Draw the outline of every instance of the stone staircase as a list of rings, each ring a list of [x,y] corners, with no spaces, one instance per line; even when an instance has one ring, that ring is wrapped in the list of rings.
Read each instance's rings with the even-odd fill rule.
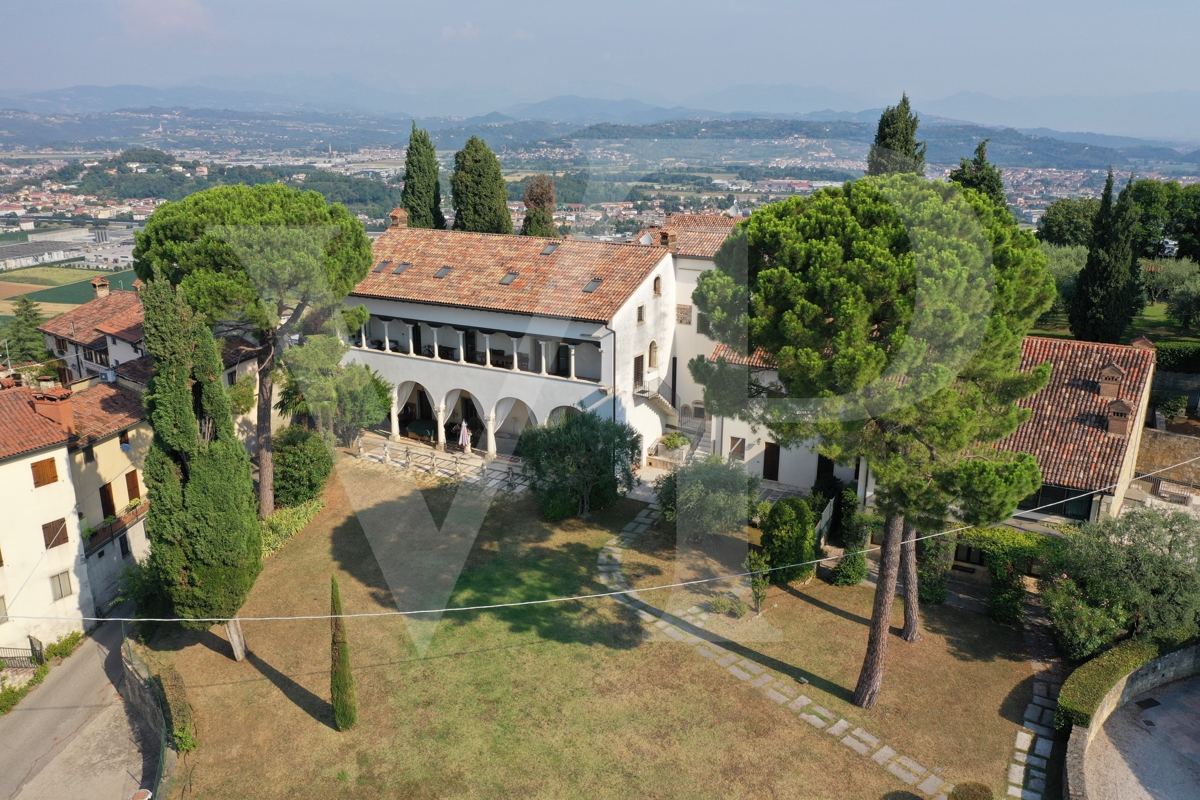
[[[689,455],[689,462],[697,460],[703,459],[712,454],[713,450],[713,444],[711,436],[711,427],[706,425],[702,433],[701,438],[697,441]]]
[[[653,390],[643,388],[634,391],[635,396],[645,400],[661,414],[663,415],[666,420],[668,425],[675,426],[678,422],[678,413],[667,398],[658,392]]]

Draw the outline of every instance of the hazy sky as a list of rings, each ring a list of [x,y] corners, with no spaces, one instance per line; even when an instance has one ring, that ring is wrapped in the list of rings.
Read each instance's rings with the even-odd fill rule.
[[[605,2],[399,2],[348,0],[41,0],[35,3],[0,3],[5,54],[0,88],[14,93],[75,85],[132,83],[163,86],[219,76],[240,79],[276,74],[350,75],[370,85],[393,85],[412,91],[466,86],[505,86],[535,101],[552,92],[627,94],[674,104],[706,90],[747,83],[782,83],[825,87],[876,103],[904,91],[931,100],[961,91],[978,91],[1001,97],[1068,93],[1094,95],[1200,89],[1200,70],[1195,69],[1195,36],[1200,27],[1200,3],[1177,0],[1114,2],[1103,0],[958,0],[771,2],[612,0]]]

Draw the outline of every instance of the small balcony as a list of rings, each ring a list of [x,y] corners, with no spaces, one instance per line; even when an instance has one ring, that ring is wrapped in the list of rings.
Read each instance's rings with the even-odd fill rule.
[[[92,530],[91,534],[86,536],[86,545],[85,550],[87,554],[111,541],[135,523],[146,515],[150,503],[148,499],[143,499],[129,506],[119,514],[110,518]]]

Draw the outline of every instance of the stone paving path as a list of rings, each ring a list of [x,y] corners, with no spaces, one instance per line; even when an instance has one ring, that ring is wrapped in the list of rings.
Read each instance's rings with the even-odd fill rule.
[[[1064,676],[1062,663],[1056,652],[1049,623],[1042,607],[1033,594],[1026,597],[1023,633],[1034,675],[1033,695],[1024,712],[1023,729],[1017,733],[1013,756],[1006,777],[1008,782],[1007,795],[1025,800],[1042,800],[1046,785],[1046,768],[1055,740],[1054,719],[1058,696]]]
[[[890,773],[915,791],[934,800],[945,800],[954,787],[943,778],[940,768],[928,768],[899,752],[873,735],[817,703],[802,693],[802,685],[720,645],[713,634],[704,630],[709,615],[698,606],[693,606],[681,615],[671,614],[645,603],[628,584],[621,571],[624,552],[636,538],[657,522],[661,514],[658,504],[651,503],[616,537],[607,542],[598,556],[599,580],[610,587],[628,593],[612,598],[633,611],[646,627],[645,638],[674,640],[686,644],[700,657],[711,662],[737,680],[747,684],[770,700],[794,712],[797,717]]]

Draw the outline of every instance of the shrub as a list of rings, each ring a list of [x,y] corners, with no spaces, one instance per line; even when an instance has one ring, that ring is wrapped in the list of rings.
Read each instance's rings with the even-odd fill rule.
[[[740,600],[734,600],[731,605],[731,611],[739,619],[747,616],[750,612],[750,606],[745,601],[738,599]]]
[[[0,716],[4,715],[17,705],[32,689],[43,681],[50,669],[49,664],[41,664],[35,670],[34,674],[28,682],[19,687],[8,685],[0,686]]]
[[[318,497],[289,507],[281,508],[262,521],[262,546],[264,558],[278,550],[293,536],[304,528],[324,507],[324,501]]]
[[[1160,371],[1193,374],[1200,374],[1200,343],[1163,343],[1156,346],[1156,368]]]
[[[578,500],[574,493],[565,487],[555,487],[543,493],[540,497],[541,512],[545,520],[551,522],[557,522],[575,515],[578,511]]]
[[[961,535],[962,539],[983,551],[985,567],[989,575],[989,613],[992,619],[1003,624],[1019,624],[1023,618],[1026,593],[1023,574],[1029,568],[1031,561],[1045,557],[1049,542],[1041,535],[1001,528],[969,530]]]
[[[83,639],[83,635],[82,631],[74,631],[59,637],[55,642],[45,646],[45,657],[48,659],[59,658],[65,658],[71,655]]]
[[[1061,688],[1055,719],[1055,726],[1061,730],[1069,725],[1090,726],[1093,715],[1106,694],[1121,677],[1137,669],[1160,655],[1159,648],[1152,643],[1143,641],[1127,641],[1084,664],[1071,673]]]
[[[814,524],[814,515],[808,503],[803,499],[791,497],[783,499],[774,504],[762,526],[762,547],[771,565],[781,566],[798,564],[811,561],[816,557],[816,534]],[[809,564],[805,566],[794,566],[770,572],[770,581],[783,584],[805,579],[811,576],[815,570],[815,565]]]
[[[758,503],[755,507],[755,517],[760,528],[767,518],[772,508],[772,502],[764,500]]]
[[[1075,582],[1069,578],[1059,576],[1044,582],[1041,597],[1055,632],[1057,643],[1071,661],[1079,662],[1085,660],[1101,650],[1115,639],[1120,633],[1120,627],[1106,610],[1093,608],[1087,605],[1081,592]]]
[[[357,703],[344,622],[339,586],[335,574],[331,579],[331,637],[332,641],[331,654],[331,696],[336,727],[340,731],[346,731],[353,727],[357,720]]]
[[[1174,417],[1186,414],[1187,408],[1187,398],[1185,395],[1174,394],[1170,395],[1156,395],[1152,396],[1151,401],[1152,405],[1156,407],[1167,417]]]
[[[918,543],[918,592],[920,601],[924,603],[943,604],[947,597],[947,583],[953,562],[953,554],[956,543],[956,534],[946,535],[923,540]]]
[[[668,450],[673,450],[690,445],[690,441],[687,436],[679,432],[674,432],[663,438],[662,443],[663,447]]]
[[[678,533],[683,525],[682,535],[692,540],[740,532],[757,509],[760,483],[759,479],[746,473],[744,465],[739,462],[727,461],[716,455],[711,456],[681,467],[655,480],[655,491],[662,510],[662,519]]]
[[[333,467],[333,457],[330,448],[320,435],[301,426],[294,425],[281,429],[273,437],[274,459],[274,478],[273,483],[276,502],[279,506],[294,506],[304,503],[320,496]]]
[[[568,515],[586,516],[593,510],[600,510],[613,504],[634,485],[633,465],[641,458],[641,436],[627,423],[603,418],[591,411],[566,415],[556,424],[526,427],[519,444],[529,484],[541,501],[543,510],[559,520]]]
[[[167,722],[172,731],[177,751],[181,753],[189,752],[198,746],[195,734],[192,710],[183,679],[175,667],[168,665],[161,670],[156,678],[164,700],[168,718]]]
[[[984,784],[977,782],[965,782],[956,785],[954,789],[949,796],[950,800],[994,800],[994,795],[990,787]]]
[[[769,558],[760,553],[751,551],[742,565],[742,569],[753,573],[750,580],[752,596],[757,613],[761,613],[766,597],[771,578],[771,573],[767,572],[770,566]]]
[[[710,613],[719,614],[726,614],[730,612],[732,608],[732,601],[727,595],[720,595],[713,598],[709,603],[709,609]]]
[[[830,581],[836,586],[850,586],[860,584],[868,575],[868,565],[864,550],[868,547],[872,533],[882,528],[883,519],[873,514],[860,513],[855,515],[844,538],[846,553],[834,567]]]

